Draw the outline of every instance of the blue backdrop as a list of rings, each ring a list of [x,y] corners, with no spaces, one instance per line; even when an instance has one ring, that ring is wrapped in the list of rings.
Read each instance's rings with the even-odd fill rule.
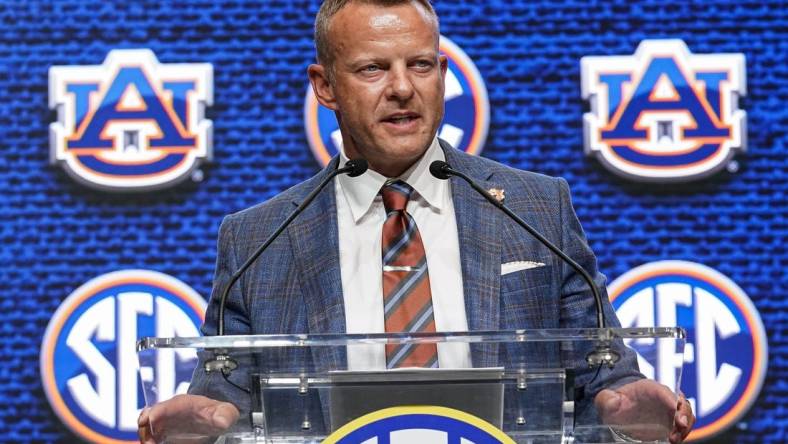
[[[208,296],[215,257],[215,236],[222,216],[259,202],[314,174],[319,168],[308,147],[302,121],[307,65],[313,61],[311,34],[318,1],[274,0],[259,1],[115,2],[68,0],[64,1],[4,1],[0,6],[0,205],[1,231],[0,308],[5,316],[0,328],[0,441],[72,441],[76,440],[52,412],[44,395],[38,369],[39,348],[46,324],[62,300],[75,288],[97,275],[125,268],[150,268],[176,277]],[[685,2],[671,1],[614,2],[497,0],[481,1],[437,0],[443,32],[475,61],[486,83],[491,103],[491,127],[483,155],[516,167],[565,177],[572,187],[575,206],[604,272],[612,279],[640,264],[668,258],[704,263],[730,277],[751,296],[766,325],[769,344],[769,370],[760,398],[738,427],[716,442],[783,443],[788,432],[788,298],[788,146],[788,68],[788,9],[784,1]],[[641,40],[649,38],[681,38],[694,53],[741,52],[747,57],[748,96],[739,104],[748,112],[748,150],[735,173],[723,172],[697,183],[673,186],[639,184],[619,179],[582,153],[582,113],[587,109],[580,97],[580,58],[585,55],[631,55]],[[115,48],[151,48],[162,63],[205,62],[214,64],[214,104],[206,114],[214,122],[214,162],[204,167],[202,182],[188,181],[170,190],[144,194],[121,195],[97,192],[78,185],[59,168],[49,165],[48,125],[57,118],[47,105],[47,72],[51,65],[95,65]]]

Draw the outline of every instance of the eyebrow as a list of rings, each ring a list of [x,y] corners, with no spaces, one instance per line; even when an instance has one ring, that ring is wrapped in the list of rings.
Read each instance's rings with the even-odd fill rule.
[[[377,63],[384,62],[389,60],[387,56],[382,56],[370,55],[362,54],[355,59],[351,60],[346,59],[346,64],[351,65],[361,64],[368,63]],[[410,55],[405,60],[409,60],[421,58],[430,58],[428,59],[437,58],[441,54],[438,52],[428,51],[430,52],[422,52]]]

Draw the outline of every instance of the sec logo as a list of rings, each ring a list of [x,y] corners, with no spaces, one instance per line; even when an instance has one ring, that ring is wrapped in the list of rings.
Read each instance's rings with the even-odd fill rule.
[[[174,351],[158,355],[155,368],[137,368],[136,341],[143,336],[173,337],[198,336],[206,304],[203,298],[179,280],[158,272],[143,270],[124,270],[106,274],[93,279],[78,288],[63,301],[48,324],[41,347],[40,368],[44,390],[53,410],[72,431],[87,441],[116,444],[137,442],[137,417],[145,403],[142,393],[141,378],[157,382],[157,391],[162,400],[186,391],[197,357],[193,351]]]
[[[433,406],[409,406],[390,408],[367,414],[343,426],[328,437],[322,444],[411,444],[415,443],[434,444],[516,444],[513,440],[491,424],[477,417],[455,409]]]
[[[58,110],[58,121],[50,125],[50,158],[52,163],[62,165],[66,172],[80,182],[90,187],[112,191],[144,191],[173,185],[187,178],[202,161],[211,161],[212,122],[204,118],[204,109],[213,103],[213,70],[211,64],[160,64],[151,50],[112,50],[102,65],[78,66],[52,66],[49,71],[49,107]]]
[[[743,54],[692,54],[682,40],[648,40],[641,43],[633,56],[588,56],[581,59],[582,98],[590,103],[591,111],[583,116],[585,153],[596,157],[606,168],[624,177],[642,181],[687,181],[706,177],[726,166],[736,153],[746,149],[746,112],[738,108],[739,98],[746,95],[745,58]]]
[[[476,155],[482,151],[489,127],[489,102],[486,87],[479,71],[468,56],[448,38],[440,36],[439,51],[448,58],[448,67],[445,79],[445,113],[443,121],[438,131],[438,136],[457,149]],[[342,146],[342,138],[334,112],[319,104],[310,85],[307,90],[304,109],[304,124],[308,142],[315,157],[321,165],[326,166],[331,158],[339,153]]]
[[[734,282],[713,269],[696,263],[681,261],[660,261],[638,267],[626,273],[611,283],[608,289],[610,298],[623,327],[680,326],[687,330],[687,341],[683,355],[679,354],[673,341],[655,341],[651,339],[637,339],[627,342],[638,354],[640,369],[647,377],[656,379],[669,387],[679,386],[693,407],[697,421],[688,439],[704,439],[716,436],[737,422],[758,397],[766,373],[768,352],[765,331],[758,312],[749,298]],[[683,363],[684,369],[680,382],[677,378],[677,370]]]

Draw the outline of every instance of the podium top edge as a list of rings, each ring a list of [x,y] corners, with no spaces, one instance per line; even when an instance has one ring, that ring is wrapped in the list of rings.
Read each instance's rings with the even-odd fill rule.
[[[154,349],[175,349],[190,348],[210,350],[218,349],[229,350],[251,350],[275,347],[324,347],[366,344],[427,343],[453,342],[458,343],[562,342],[567,341],[606,341],[618,339],[669,339],[684,340],[686,336],[685,329],[678,327],[648,327],[640,328],[536,329],[419,333],[332,334],[288,334],[266,335],[240,335],[160,338],[148,336],[137,341],[137,352]]]

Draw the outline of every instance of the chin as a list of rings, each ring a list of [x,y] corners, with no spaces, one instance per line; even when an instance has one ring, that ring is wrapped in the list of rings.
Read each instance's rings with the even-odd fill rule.
[[[411,137],[407,137],[399,138],[396,142],[391,144],[394,152],[408,153],[412,155],[420,155],[428,149],[432,141],[422,136],[415,136]]]
[[[412,160],[414,161],[423,155],[426,150],[427,146],[420,144],[410,144],[406,145],[400,145],[396,147],[389,151],[392,158],[402,160]]]

